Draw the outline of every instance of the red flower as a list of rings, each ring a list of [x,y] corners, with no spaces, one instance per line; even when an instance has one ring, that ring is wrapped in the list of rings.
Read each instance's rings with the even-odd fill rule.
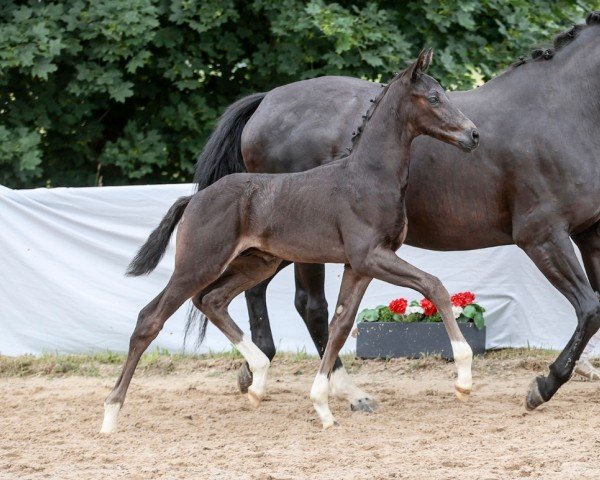
[[[456,294],[451,297],[451,301],[454,306],[463,307],[463,308],[468,305],[474,303],[475,299],[475,295],[471,292],[467,291],[465,292],[461,292]]]
[[[429,300],[428,299],[425,299],[421,300],[420,304],[424,311],[425,316],[431,316],[436,314],[437,313],[437,309],[435,305]]]
[[[407,308],[408,302],[405,298],[400,298],[393,300],[389,303],[389,307],[390,311],[396,314],[400,314],[401,315],[405,313]]]

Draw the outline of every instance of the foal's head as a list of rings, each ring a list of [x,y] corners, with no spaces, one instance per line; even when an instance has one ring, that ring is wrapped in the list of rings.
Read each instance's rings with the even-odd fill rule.
[[[433,55],[433,51],[429,49],[421,52],[417,60],[400,75],[397,81],[401,81],[406,89],[398,113],[404,116],[404,122],[411,125],[417,135],[422,134],[428,135],[447,143],[454,145],[467,152],[474,150],[479,145],[479,133],[472,121],[450,102],[440,84],[433,78],[425,74]]]

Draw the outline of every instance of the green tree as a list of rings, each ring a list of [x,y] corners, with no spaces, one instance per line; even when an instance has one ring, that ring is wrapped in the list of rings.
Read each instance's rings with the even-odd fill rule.
[[[190,180],[196,157],[220,113],[238,97],[301,79],[327,74],[348,75],[380,81],[401,68],[425,45],[437,49],[433,72],[448,88],[468,88],[491,77],[516,58],[569,24],[578,21],[594,6],[574,0],[553,1],[501,0],[340,1],[331,4],[322,0],[202,0],[84,0],[40,1],[4,0],[0,5],[0,183],[13,187],[181,182]]]

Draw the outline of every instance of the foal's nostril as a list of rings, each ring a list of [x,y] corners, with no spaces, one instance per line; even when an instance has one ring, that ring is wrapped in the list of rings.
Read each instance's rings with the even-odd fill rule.
[[[478,143],[479,141],[479,133],[477,129],[473,129],[471,132],[471,137],[474,142]]]

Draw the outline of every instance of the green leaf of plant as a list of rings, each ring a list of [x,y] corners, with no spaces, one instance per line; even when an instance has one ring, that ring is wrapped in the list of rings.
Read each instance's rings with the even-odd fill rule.
[[[39,57],[34,63],[31,69],[33,76],[35,76],[47,80],[48,74],[56,71],[57,67],[55,64],[51,63],[50,59],[46,58]]]
[[[476,312],[475,316],[474,317],[474,323],[477,329],[481,330],[485,325],[484,317],[483,316],[480,312]]]
[[[374,67],[380,67],[384,65],[384,63],[383,59],[378,56],[377,56],[370,52],[364,52],[361,56],[364,61],[368,64]]]
[[[473,319],[477,312],[478,313],[476,308],[472,305],[467,305],[463,310],[462,315],[471,319]]]
[[[376,309],[365,309],[358,315],[357,320],[359,322],[374,322],[378,321],[378,317],[379,317],[378,313]]]
[[[118,102],[123,103],[125,99],[133,95],[132,87],[135,85],[131,82],[126,81],[118,84],[118,85],[109,88],[109,92],[112,98]]]

